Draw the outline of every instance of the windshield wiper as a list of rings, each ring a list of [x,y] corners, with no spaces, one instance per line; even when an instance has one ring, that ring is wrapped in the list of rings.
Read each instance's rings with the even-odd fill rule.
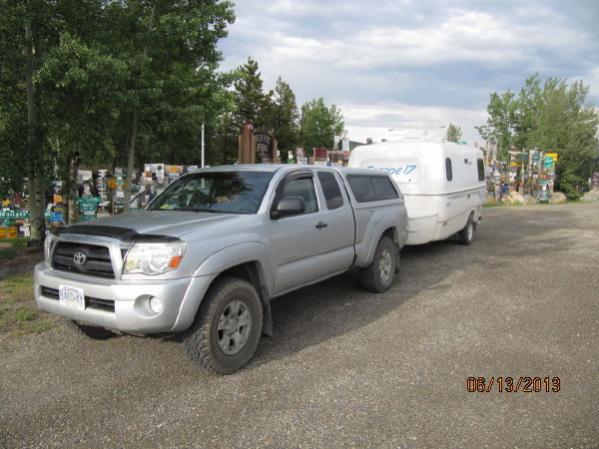
[[[203,208],[201,209],[189,209],[189,211],[197,212],[201,212],[218,213],[226,213],[226,212],[219,210]]]

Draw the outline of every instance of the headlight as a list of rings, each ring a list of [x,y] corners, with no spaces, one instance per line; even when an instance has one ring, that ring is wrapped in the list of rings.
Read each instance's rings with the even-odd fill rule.
[[[48,232],[45,238],[44,243],[44,257],[46,262],[50,262],[50,253],[53,241],[54,241],[54,235],[50,232]]]
[[[129,274],[140,273],[148,275],[155,275],[162,274],[175,269],[179,266],[185,253],[186,246],[184,242],[169,242],[167,243],[136,243],[128,252],[124,264],[124,274]]]

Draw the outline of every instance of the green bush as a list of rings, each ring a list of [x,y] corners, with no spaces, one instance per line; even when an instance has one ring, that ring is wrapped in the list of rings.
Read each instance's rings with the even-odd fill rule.
[[[563,192],[569,200],[578,200],[581,195],[579,191],[579,186],[583,185],[583,180],[579,176],[575,174],[571,171],[564,171],[559,178],[559,180],[556,186],[556,190]]]

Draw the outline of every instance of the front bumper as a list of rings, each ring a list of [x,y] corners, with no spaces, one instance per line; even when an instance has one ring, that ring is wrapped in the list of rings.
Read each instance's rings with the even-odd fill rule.
[[[190,277],[174,279],[123,280],[105,279],[53,270],[43,261],[34,267],[34,295],[37,306],[42,310],[60,315],[70,319],[117,331],[145,334],[182,331],[189,327],[192,323],[201,301],[214,277],[210,276]],[[61,304],[56,294],[48,293],[58,291],[60,284],[83,289],[86,299],[86,308],[82,310]],[[149,307],[149,300],[153,297],[161,299],[164,306],[162,313],[156,314]],[[88,298],[103,304],[101,309],[88,303]]]

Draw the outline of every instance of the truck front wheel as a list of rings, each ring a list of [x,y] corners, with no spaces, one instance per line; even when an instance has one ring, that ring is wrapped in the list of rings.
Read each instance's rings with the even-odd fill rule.
[[[388,236],[383,236],[379,242],[372,263],[366,268],[360,270],[360,282],[363,288],[369,291],[380,293],[388,290],[393,283],[397,261],[397,252],[393,241]]]
[[[225,277],[218,280],[209,290],[201,305],[195,320],[185,336],[183,342],[184,348],[189,358],[210,371],[220,374],[228,374],[236,371],[248,363],[254,355],[260,338],[263,318],[261,301],[254,287],[249,283],[241,279],[233,277]]]

